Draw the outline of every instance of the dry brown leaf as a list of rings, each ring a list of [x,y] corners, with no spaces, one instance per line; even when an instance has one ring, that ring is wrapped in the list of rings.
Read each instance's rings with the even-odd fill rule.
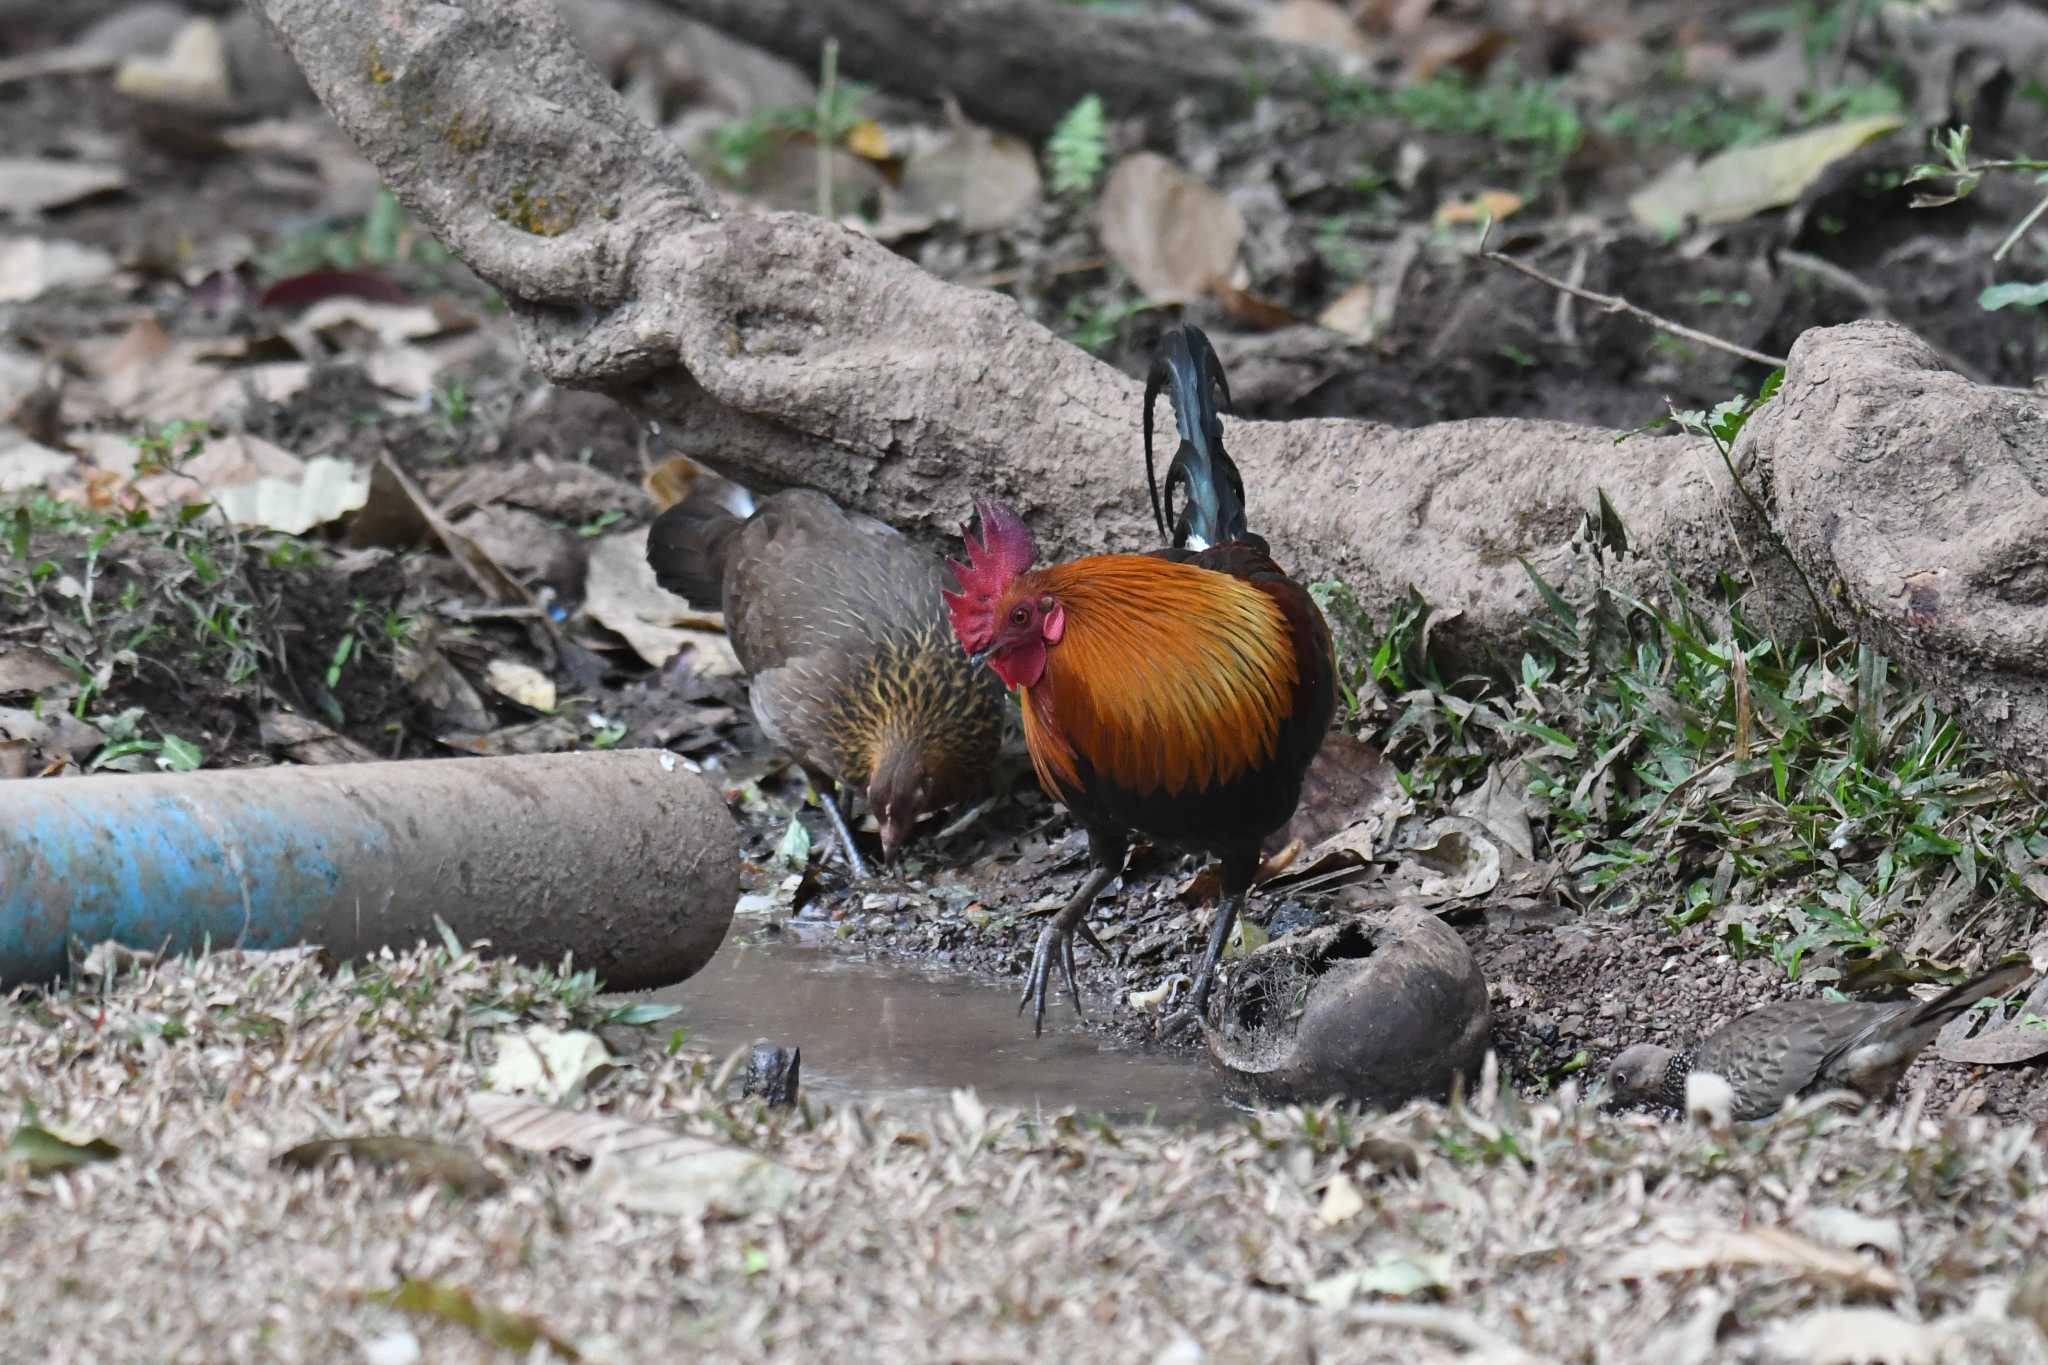
[[[489,1093],[469,1096],[468,1112],[494,1139],[520,1150],[543,1153],[565,1152],[592,1160],[590,1187],[611,1204],[637,1211],[699,1218],[712,1213],[735,1216],[782,1207],[799,1187],[796,1171],[761,1154],[642,1122]]]
[[[31,768],[61,756],[81,765],[104,744],[104,736],[94,727],[73,717],[64,708],[49,708],[40,716],[32,709],[0,707],[0,739],[25,740],[31,751]]]
[[[75,679],[72,670],[40,650],[24,646],[0,646],[0,696],[17,696],[38,694],[73,683]]]
[[[167,51],[160,55],[129,57],[118,66],[114,83],[117,91],[132,98],[213,110],[230,108],[232,101],[227,53],[219,26],[210,19],[200,18],[188,22],[174,37]]]
[[[580,1094],[591,1077],[614,1064],[610,1052],[595,1034],[582,1030],[558,1030],[534,1023],[517,1032],[506,1031],[496,1034],[497,1058],[484,1072],[484,1082],[494,1092],[531,1093],[547,1100],[569,1100]]]
[[[1307,771],[1295,813],[1284,828],[1267,837],[1262,847],[1270,852],[1298,840],[1311,847],[1364,818],[1392,811],[1397,813],[1410,805],[1402,792],[1394,770],[1378,747],[1340,730],[1328,735]]]
[[[1609,1280],[1638,1280],[1719,1268],[1771,1268],[1787,1270],[1811,1279],[1834,1282],[1872,1294],[1893,1295],[1904,1291],[1905,1283],[1896,1272],[1852,1252],[1835,1249],[1782,1229],[1766,1227],[1747,1229],[1715,1227],[1668,1234],[1618,1256],[1606,1270]]]
[[[0,303],[29,301],[55,289],[96,284],[113,276],[119,268],[113,256],[102,250],[70,241],[25,237],[0,238]]]
[[[1035,208],[1042,198],[1042,183],[1034,148],[1016,137],[973,125],[950,107],[950,126],[944,134],[918,148],[903,164],[899,185],[883,189],[884,217],[898,220],[904,236],[940,220],[954,219],[968,232],[988,231],[1014,222]],[[889,236],[878,227],[874,234],[887,240]]]
[[[305,478],[308,467],[296,455],[264,439],[244,433],[205,438],[196,454],[179,460],[176,467],[134,478],[132,489],[151,507],[162,509],[203,502],[216,502],[223,496],[240,499],[246,511],[253,508],[257,495],[236,492],[266,479],[287,487]]]
[[[237,486],[212,488],[213,500],[220,512],[238,525],[302,535],[316,527],[330,524],[362,506],[368,497],[369,475],[351,462],[323,456],[305,463],[296,476],[265,476]]]
[[[1941,1359],[1949,1333],[1928,1324],[1913,1321],[1888,1309],[1867,1307],[1834,1307],[1815,1310],[1771,1325],[1767,1334],[1773,1358],[1802,1365],[1933,1365]]]
[[[687,601],[660,588],[645,557],[647,531],[645,527],[606,536],[592,549],[588,564],[584,615],[623,638],[646,663],[660,668],[685,646],[694,649],[697,670],[715,676],[737,676],[742,671],[726,637],[703,628],[715,615],[694,610]]]
[[[427,528],[490,601],[503,605],[534,605],[533,595],[475,542],[454,528],[424,493],[386,452],[370,472],[368,496],[351,532],[356,543],[402,548],[421,526]]]
[[[1267,331],[1299,324],[1301,319],[1284,307],[1237,288],[1219,277],[1210,281],[1210,292],[1233,319],[1254,330]]]
[[[54,489],[79,473],[79,461],[73,456],[27,440],[9,442],[0,433],[0,494]]]
[[[1475,224],[1491,219],[1498,220],[1511,216],[1525,204],[1524,198],[1515,192],[1501,189],[1487,189],[1470,198],[1446,201],[1437,208],[1433,220],[1440,226]]]
[[[1322,310],[1316,319],[1320,326],[1366,342],[1372,341],[1376,333],[1375,286],[1369,280],[1353,284]]]
[[[502,695],[533,710],[552,713],[557,703],[557,690],[554,681],[540,670],[527,663],[501,658],[492,660],[487,667],[485,677],[487,685]]]
[[[386,348],[439,335],[450,329],[444,316],[429,304],[393,304],[346,296],[327,298],[307,308],[297,320],[296,329],[316,334],[344,348],[361,348],[372,342]]]
[[[264,746],[283,754],[292,761],[308,765],[323,765],[377,761],[377,755],[359,743],[335,732],[324,724],[297,713],[278,709],[266,713],[260,721],[259,734]]]
[[[364,1135],[303,1142],[276,1155],[274,1163],[286,1169],[314,1170],[346,1158],[358,1165],[394,1171],[424,1183],[442,1184],[462,1194],[483,1198],[501,1192],[505,1182],[471,1153],[451,1145],[396,1135]]]
[[[0,216],[27,216],[68,205],[127,185],[127,175],[120,167],[79,161],[24,157],[0,157]]]
[[[1320,47],[1369,58],[1375,54],[1375,48],[1356,23],[1332,0],[1283,0],[1278,4],[1265,10],[1259,22],[1260,31],[1268,38]]]
[[[1740,221],[1769,209],[1792,204],[1836,161],[1903,125],[1898,115],[1884,115],[1836,122],[1786,137],[1724,151],[1696,165],[1688,161],[1670,167],[1627,201],[1635,220],[1658,231],[1676,232],[1690,222],[1710,224]]]
[[[1412,81],[1426,80],[1446,67],[1454,68],[1471,77],[1482,77],[1497,58],[1515,43],[1515,36],[1506,30],[1447,21],[1427,24],[1419,35],[1403,44],[1408,57],[1404,73]]]
[[[1944,1060],[1967,1065],[2009,1065],[2032,1060],[2048,1053],[2048,976],[2042,978],[2018,1009],[1990,1011],[1968,1010],[1945,1026],[1937,1037],[1934,1052]]]
[[[1144,151],[1123,160],[1113,169],[1103,189],[1098,211],[1105,252],[1129,275],[1147,298],[1160,303],[1187,303],[1208,291],[1213,281],[1231,279],[1246,229],[1241,215],[1231,201],[1159,154]]]
[[[552,715],[529,722],[491,729],[452,730],[436,735],[437,742],[452,750],[475,756],[495,757],[565,752],[577,749],[584,733],[577,723],[566,716]]]

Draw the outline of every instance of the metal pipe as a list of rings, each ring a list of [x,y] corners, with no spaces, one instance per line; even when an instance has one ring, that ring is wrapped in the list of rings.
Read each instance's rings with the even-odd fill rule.
[[[631,751],[0,781],[0,989],[64,976],[71,945],[113,940],[137,949],[276,948],[312,942],[346,958],[435,937],[437,916],[466,942],[488,938],[494,950],[532,963],[557,963],[567,952],[617,990],[645,989],[682,980],[705,965],[724,938],[736,900],[739,845],[736,827],[715,789],[664,750]]]

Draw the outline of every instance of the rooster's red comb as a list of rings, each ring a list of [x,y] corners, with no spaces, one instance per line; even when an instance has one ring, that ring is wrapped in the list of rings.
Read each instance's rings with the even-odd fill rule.
[[[948,565],[958,585],[958,591],[948,590],[943,593],[955,632],[963,647],[972,653],[985,649],[993,638],[994,605],[1010,582],[1031,567],[1036,558],[1036,547],[1026,526],[1012,509],[998,500],[977,500],[976,509],[981,527],[978,541],[968,526],[961,529],[968,561],[948,560]]]

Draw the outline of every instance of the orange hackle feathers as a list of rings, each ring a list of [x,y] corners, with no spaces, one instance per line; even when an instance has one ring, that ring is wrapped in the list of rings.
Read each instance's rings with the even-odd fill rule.
[[[1140,795],[1194,793],[1231,780],[1272,759],[1297,680],[1298,666],[1286,617],[1270,596],[1242,578],[1148,556],[1111,554],[1074,561],[1025,575],[1015,593],[1049,593],[1065,607],[1064,632],[1023,709],[1026,739],[1041,782],[1051,794],[1082,785],[1075,758],[1080,755],[1101,775]]]

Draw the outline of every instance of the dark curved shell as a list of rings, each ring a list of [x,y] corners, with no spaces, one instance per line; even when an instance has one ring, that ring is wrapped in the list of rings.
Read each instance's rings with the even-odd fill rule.
[[[1256,1096],[1270,1103],[1312,1103],[1338,1097],[1371,1107],[1394,1108],[1413,1098],[1446,1096],[1457,1077],[1475,1077],[1488,1047],[1491,1023],[1488,987],[1462,938],[1435,916],[1409,908],[1398,908],[1279,938],[1250,954],[1225,983],[1217,1028],[1203,1027],[1213,1062]]]

